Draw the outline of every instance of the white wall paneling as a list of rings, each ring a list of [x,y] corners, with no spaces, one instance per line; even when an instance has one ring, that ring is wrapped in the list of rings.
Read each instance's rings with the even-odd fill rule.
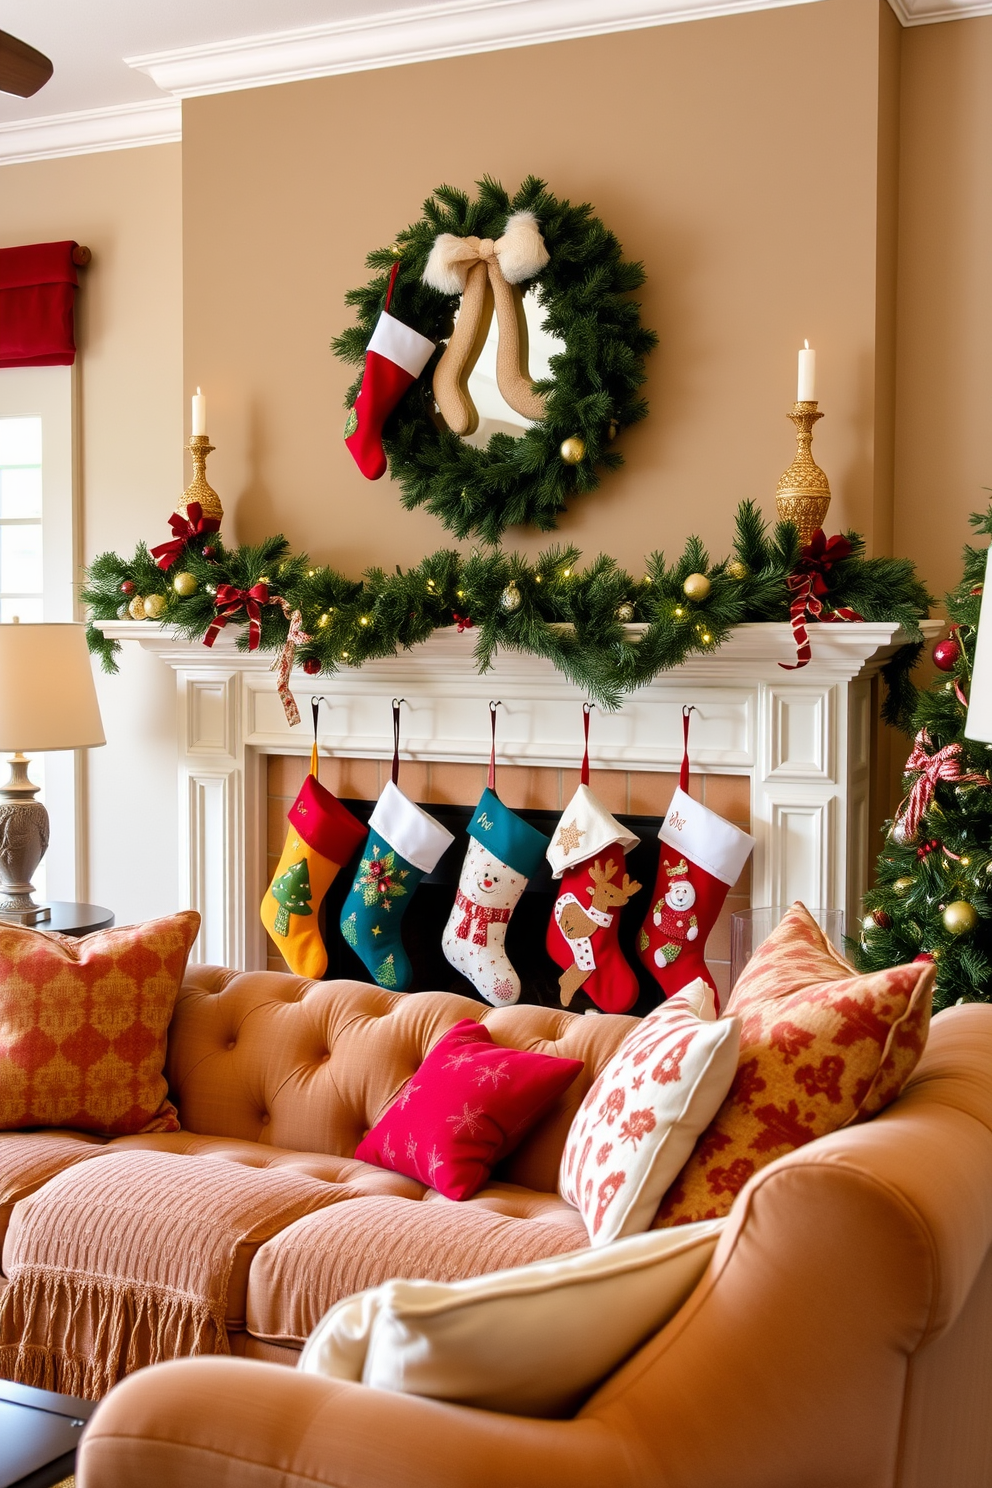
[[[321,695],[320,744],[323,754],[384,759],[391,756],[391,698],[404,695],[403,757],[438,762],[483,762],[489,758],[489,699],[502,700],[497,755],[503,764],[575,767],[581,755],[581,691],[539,658],[504,652],[489,673],[479,676],[472,663],[472,638],[444,630],[410,652],[328,677],[293,676],[305,723],[292,730],[285,720],[268,654],[237,652],[229,630],[208,650],[147,622],[104,622],[107,635],[138,643],[176,670],[179,707],[182,899],[199,910],[205,921],[195,957],[240,967],[265,966],[265,939],[256,911],[266,885],[266,755],[309,753],[309,696]],[[692,767],[695,772],[746,775],[751,783],[752,829],[756,837],[752,897],[755,907],[803,898],[810,906],[846,909],[849,924],[858,913],[872,851],[867,825],[874,677],[905,636],[891,623],[812,627],[813,661],[800,672],[782,670],[796,655],[788,624],[739,626],[717,652],[694,658],[632,695],[617,714],[596,713],[590,758],[594,767],[672,773],[682,755],[682,706],[695,704],[691,736]]]

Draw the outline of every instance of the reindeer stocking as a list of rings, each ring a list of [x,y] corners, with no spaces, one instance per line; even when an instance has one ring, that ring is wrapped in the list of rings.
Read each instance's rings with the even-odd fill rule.
[[[562,1005],[568,1007],[580,987],[605,1012],[624,1012],[636,1001],[639,989],[636,974],[624,958],[618,943],[619,913],[625,903],[642,887],[625,872],[625,853],[639,841],[608,812],[589,789],[588,736],[588,705],[585,710],[586,745],[580,785],[562,816],[547,855],[555,878],[561,878],[561,887],[548,928],[546,944],[549,955],[564,970],[559,980]]]
[[[678,786],[659,834],[662,846],[652,905],[638,938],[638,955],[668,997],[674,995],[698,977],[703,979],[718,997],[715,984],[704,960],[705,944],[719,914],[730,886],[737,880],[754,846],[754,839],[689,796],[688,726],[691,708],[682,709],[685,747]]]

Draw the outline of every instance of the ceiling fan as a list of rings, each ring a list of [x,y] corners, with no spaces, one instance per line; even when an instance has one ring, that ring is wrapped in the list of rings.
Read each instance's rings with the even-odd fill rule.
[[[53,64],[46,56],[24,42],[0,30],[0,92],[26,98],[35,94],[52,76]]]

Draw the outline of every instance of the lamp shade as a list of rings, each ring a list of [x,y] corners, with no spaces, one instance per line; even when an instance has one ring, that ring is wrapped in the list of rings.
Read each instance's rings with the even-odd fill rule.
[[[0,624],[0,751],[32,753],[104,745],[105,738],[82,624],[8,624]]]
[[[981,742],[992,743],[992,596],[989,591],[992,580],[992,547],[990,547],[986,568],[970,692],[969,705],[965,728],[965,737]]]

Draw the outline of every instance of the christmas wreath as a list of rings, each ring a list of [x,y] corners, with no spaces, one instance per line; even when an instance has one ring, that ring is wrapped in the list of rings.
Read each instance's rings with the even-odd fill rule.
[[[585,203],[575,206],[552,195],[543,181],[529,176],[512,198],[496,180],[482,179],[474,201],[464,191],[441,185],[425,203],[421,219],[401,232],[393,245],[367,255],[375,277],[345,297],[359,321],[332,342],[336,355],[382,380],[364,391],[361,377],[349,391],[345,437],[364,472],[374,478],[384,471],[383,447],[406,508],[424,506],[460,539],[472,535],[496,544],[508,526],[528,524],[545,531],[553,529],[571,497],[597,488],[600,470],[618,468],[623,458],[612,442],[621,430],[645,417],[643,360],[658,338],[640,324],[639,307],[629,296],[645,281],[642,265],[625,261],[619,242]],[[455,429],[469,430],[473,413],[460,386],[471,358],[488,283],[492,289],[500,337],[498,381],[507,402],[534,423],[520,437],[494,432],[484,449],[468,445]],[[565,348],[550,360],[554,378],[533,384],[520,372],[513,288],[533,289],[545,314],[544,326]],[[367,352],[379,350],[384,325],[409,355],[369,371]],[[374,431],[361,427],[367,409]]]
[[[693,655],[716,650],[732,627],[748,621],[792,621],[801,666],[808,624],[847,618],[899,622],[916,641],[898,651],[882,672],[888,684],[887,718],[898,724],[916,696],[908,675],[923,645],[918,623],[932,602],[908,559],[864,557],[864,541],[854,533],[800,550],[795,527],[783,522],[770,535],[756,505],[745,501],[738,510],[734,557],[712,565],[699,539],[690,536],[680,557],[670,565],[659,552],[649,556],[639,580],[602,553],[583,571],[575,548],[551,548],[532,562],[516,552],[439,550],[408,571],[369,569],[360,582],[293,552],[282,535],[229,550],[218,533],[188,517],[187,535],[150,552],[142,543],[130,560],[105,552],[91,563],[81,597],[89,612],[88,642],[111,673],[119,642],[106,637],[95,622],[131,617],[153,620],[210,645],[223,625],[238,624],[240,648],[281,651],[280,689],[285,693],[292,664],[313,675],[354,667],[424,641],[437,629],[451,627],[473,632],[478,670],[487,670],[501,647],[542,656],[604,708],[616,709],[627,694]]]

